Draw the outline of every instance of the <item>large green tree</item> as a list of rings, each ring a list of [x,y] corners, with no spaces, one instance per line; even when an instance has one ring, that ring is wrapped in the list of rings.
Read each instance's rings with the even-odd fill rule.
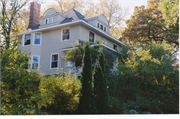
[[[108,103],[109,105],[108,100],[107,84],[107,75],[105,69],[105,61],[104,56],[101,52],[98,59],[98,63],[96,63],[94,70],[93,78],[94,82],[94,91],[95,105],[98,114],[107,114],[109,110]]]
[[[179,102],[176,100],[179,100],[179,77],[179,70],[176,64],[177,59],[176,54],[173,47],[164,41],[160,44],[156,44],[154,40],[151,44],[145,47],[140,46],[133,50],[133,49],[129,50],[126,54],[128,55],[124,60],[124,62],[119,62],[117,66],[117,69],[114,75],[114,79],[119,79],[115,81],[115,88],[119,91],[113,92],[114,87],[110,87],[111,91],[111,93],[109,94],[115,93],[115,95],[111,95],[117,97],[123,102],[125,102],[129,100],[135,100],[137,96],[141,96],[145,98],[146,100],[145,104],[137,105],[134,106],[137,108],[137,111],[149,111],[153,113],[178,113],[178,108]],[[148,102],[149,106],[149,108],[147,104]]]
[[[179,46],[179,42],[178,39],[179,33],[174,31],[177,27],[175,28],[171,26],[167,25],[163,17],[163,14],[159,8],[160,2],[160,0],[149,0],[147,8],[144,7],[146,6],[135,7],[133,15],[132,14],[131,19],[126,21],[127,27],[124,31],[122,41],[123,41],[130,44],[134,43],[138,43],[142,44],[151,42],[152,40],[157,42],[161,42],[164,40],[168,41],[169,43],[173,44],[178,47]],[[178,24],[177,26],[179,26]]]
[[[79,109],[79,113],[85,114],[89,114],[92,113],[92,103],[93,105],[92,98],[92,61],[90,49],[88,44],[86,44],[84,51],[83,59],[82,64],[82,68],[81,79],[80,77],[81,81],[81,85],[80,98],[78,109]]]

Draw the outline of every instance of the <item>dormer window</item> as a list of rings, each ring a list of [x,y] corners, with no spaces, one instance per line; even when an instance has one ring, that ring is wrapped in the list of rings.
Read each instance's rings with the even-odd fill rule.
[[[55,17],[53,17],[53,24],[55,21]]]
[[[101,30],[103,30],[103,25],[101,25]]]
[[[104,27],[104,31],[106,32],[106,27]]]
[[[45,22],[46,22],[47,25],[48,21],[47,18]]]
[[[49,18],[49,22],[47,23],[52,23],[52,18]]]
[[[98,29],[99,27],[99,22],[98,24]]]
[[[45,24],[48,24],[56,22],[55,21],[55,17],[50,17],[52,18],[45,19]]]

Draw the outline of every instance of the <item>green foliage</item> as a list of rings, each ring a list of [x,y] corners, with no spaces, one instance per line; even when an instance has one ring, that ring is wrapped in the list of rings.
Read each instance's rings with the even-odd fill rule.
[[[99,56],[98,60],[98,64],[97,62],[94,69],[93,77],[94,83],[94,91],[95,105],[98,114],[107,114],[109,110],[107,109],[109,108],[108,101],[107,84],[106,76],[107,76],[106,72],[105,71],[105,62],[104,55],[101,53]]]
[[[81,66],[82,66],[82,62],[85,46],[86,48],[86,45],[90,46],[91,44],[91,42],[84,42],[84,43],[83,45],[79,44],[76,45],[76,44],[73,45],[73,49],[70,50],[66,52],[66,54],[63,58],[63,60],[69,60],[73,62],[74,62],[76,67]],[[101,47],[100,43],[98,41],[97,44],[95,46],[89,47],[91,53],[92,59],[92,64],[95,64],[96,60],[98,57],[99,51]]]
[[[162,10],[163,14],[163,19],[164,17],[167,23],[167,25],[174,24],[172,25],[176,25],[179,21],[179,0],[160,0],[160,9]]]
[[[34,114],[35,112],[36,102],[33,100],[34,94],[38,93],[38,89],[40,78],[40,77],[37,71],[28,71],[24,68],[28,66],[27,61],[27,59],[29,59],[28,54],[19,52],[17,52],[16,43],[14,41],[12,45],[10,45],[9,49],[1,48],[1,55],[2,59],[1,64],[1,72],[2,70],[1,77],[1,113],[6,115],[8,114],[12,115],[17,114]]]
[[[92,61],[91,52],[88,44],[86,44],[84,51],[83,57],[81,79],[81,86],[82,86],[80,95],[80,99],[78,109],[79,109],[79,113],[88,114],[92,113],[92,104],[93,106],[92,101]]]
[[[174,44],[177,47],[179,47],[179,39],[178,41],[179,35],[179,22],[176,22],[176,26],[175,24],[174,26],[166,24],[165,19],[164,21],[163,15],[167,13],[165,13],[163,14],[160,8],[160,0],[149,0],[148,3],[147,8],[144,7],[146,6],[135,7],[133,15],[132,14],[131,19],[126,21],[127,27],[122,35],[123,37],[123,39],[121,40],[134,46],[133,44],[146,44],[152,41],[152,40],[160,43],[164,40],[168,41],[170,44]],[[174,19],[174,18],[172,15],[171,17]]]
[[[153,113],[178,113],[179,103],[176,101],[179,100],[179,85],[178,87],[179,81],[179,70],[175,64],[176,60],[176,54],[172,46],[163,41],[161,45],[153,42],[148,46],[141,47],[141,46],[137,47],[133,50],[134,49],[130,50],[125,54],[129,56],[123,62],[119,62],[117,69],[111,82],[110,88],[109,88],[111,96],[116,97],[120,100],[121,104],[122,103],[133,106],[127,109],[136,109],[141,112],[145,111],[149,111]],[[136,100],[137,96],[141,96],[144,97],[144,102],[129,104],[128,100]],[[175,104],[169,104],[174,100]]]
[[[52,75],[45,77],[41,80],[39,88],[40,93],[38,94],[36,98],[38,99],[38,108],[42,110],[43,110],[49,114],[65,114],[74,112],[77,108],[79,102],[79,98],[80,82],[75,75],[71,78],[71,70],[68,74],[63,74],[63,72],[61,69],[61,74],[56,75],[58,76]]]

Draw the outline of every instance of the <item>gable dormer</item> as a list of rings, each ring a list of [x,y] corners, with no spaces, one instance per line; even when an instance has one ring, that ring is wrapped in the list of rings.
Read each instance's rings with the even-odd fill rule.
[[[105,32],[109,33],[110,29],[110,26],[108,25],[108,21],[106,17],[102,14],[98,15],[86,18],[85,19],[88,23],[104,31]]]
[[[43,16],[44,17],[40,17],[41,22],[40,27],[41,27],[47,26],[52,25],[50,26],[58,24],[63,21],[66,17],[66,16],[52,8],[48,9],[47,9]]]

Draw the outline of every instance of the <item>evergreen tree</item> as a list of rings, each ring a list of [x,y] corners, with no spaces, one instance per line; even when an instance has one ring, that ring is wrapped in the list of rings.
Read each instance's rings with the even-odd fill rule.
[[[91,109],[92,103],[92,60],[90,51],[89,46],[89,44],[86,44],[83,57],[81,79],[82,86],[81,89],[80,99],[78,109],[79,109],[79,113],[88,114],[88,113],[92,113]]]
[[[107,77],[106,79],[107,76],[105,72],[105,65],[104,54],[101,53],[99,56],[98,61],[99,59],[99,63],[96,64],[94,70],[94,76],[93,74],[94,80],[94,90],[95,102],[95,106],[97,109],[97,113],[101,114],[105,114],[108,113],[108,100],[107,85],[107,79],[106,81]]]

